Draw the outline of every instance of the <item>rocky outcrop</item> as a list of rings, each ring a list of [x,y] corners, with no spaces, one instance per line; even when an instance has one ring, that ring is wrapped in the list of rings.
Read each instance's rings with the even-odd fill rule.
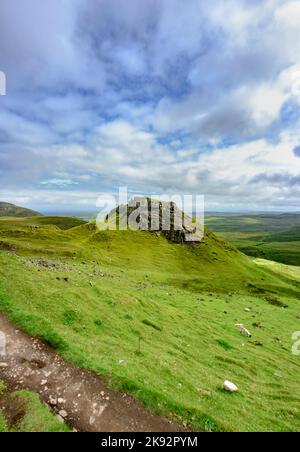
[[[192,218],[181,211],[174,202],[165,202],[143,197],[134,197],[128,205],[121,205],[112,211],[107,218],[108,221],[116,215],[117,219],[117,223],[120,228],[126,229],[127,228],[145,230],[152,233],[160,232],[167,237],[167,239],[175,243],[200,243],[203,237],[203,230]]]

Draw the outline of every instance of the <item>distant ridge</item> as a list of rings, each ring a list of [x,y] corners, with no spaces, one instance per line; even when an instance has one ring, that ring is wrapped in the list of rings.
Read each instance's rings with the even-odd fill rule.
[[[5,202],[0,202],[0,217],[25,217],[38,216],[42,216],[42,214],[38,212],[25,208],[17,206],[16,205]]]

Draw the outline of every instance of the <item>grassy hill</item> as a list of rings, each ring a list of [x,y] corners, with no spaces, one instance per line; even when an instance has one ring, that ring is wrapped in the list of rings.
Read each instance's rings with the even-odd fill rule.
[[[246,430],[300,430],[298,378],[300,369],[299,357],[291,355],[291,334],[299,328],[300,303],[299,298],[299,280],[290,272],[271,267],[263,262],[254,262],[208,231],[203,243],[195,246],[172,244],[160,233],[121,231],[98,231],[93,222],[72,228],[62,226],[70,219],[60,219],[60,225],[42,223],[37,218],[0,220],[0,308],[21,327],[47,341],[65,357],[80,366],[94,370],[113,386],[131,393],[149,407],[160,413],[187,423],[197,430]],[[221,388],[224,379],[232,380],[241,389],[235,394],[224,393]],[[252,338],[244,338],[234,325],[242,322],[253,334]]]
[[[4,202],[0,202],[0,217],[25,217],[40,216],[41,214],[32,210],[17,206],[16,205]]]
[[[300,266],[300,214],[274,214],[240,215],[211,215],[206,218],[206,223],[211,230],[230,242],[240,250],[247,255],[276,261],[291,265]]]

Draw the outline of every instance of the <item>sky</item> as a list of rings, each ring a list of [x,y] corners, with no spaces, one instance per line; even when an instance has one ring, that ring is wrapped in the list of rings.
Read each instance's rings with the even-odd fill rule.
[[[11,202],[45,212],[95,211],[97,196],[116,192],[119,186],[127,186],[130,193],[147,194],[205,194],[206,209],[221,211],[257,210],[294,211],[300,208],[300,0],[99,0],[0,0],[0,70],[6,75],[6,96],[0,96],[0,200]]]

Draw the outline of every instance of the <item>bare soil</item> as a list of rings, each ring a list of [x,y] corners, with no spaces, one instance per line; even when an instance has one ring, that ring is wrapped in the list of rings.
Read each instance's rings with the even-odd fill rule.
[[[4,315],[0,313],[0,331],[6,335],[6,356],[0,356],[0,378],[6,385],[9,390],[29,389],[39,394],[41,400],[57,415],[60,420],[65,422],[77,431],[92,432],[173,432],[186,431],[184,427],[157,415],[153,414],[138,403],[129,395],[111,390],[97,375],[92,372],[78,368],[63,359],[50,347],[38,339],[29,336],[15,327]],[[16,421],[9,413],[21,413],[21,406],[16,410],[8,411],[10,424]]]

